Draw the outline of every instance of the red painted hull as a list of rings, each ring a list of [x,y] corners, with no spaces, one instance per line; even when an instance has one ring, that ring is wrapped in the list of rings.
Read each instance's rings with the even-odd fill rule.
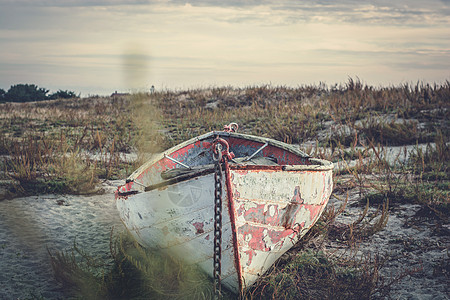
[[[248,164],[237,161],[229,163],[229,168],[225,168],[223,190],[222,267],[222,283],[230,289],[237,292],[250,286],[284,253],[292,247],[316,222],[326,205],[332,190],[332,173],[333,165],[329,162],[311,158],[289,145],[272,140],[233,133],[214,132],[191,140],[170,149],[146,163],[128,178],[128,183],[118,188],[117,195],[117,205],[124,224],[140,243],[145,246],[165,249],[171,254],[183,259],[188,263],[195,263],[208,273],[212,274],[214,199],[214,176],[212,172],[212,141],[218,135],[229,143],[230,149],[237,157],[248,157],[256,152],[260,162],[269,158],[274,164]],[[161,174],[172,169],[182,172],[172,177],[161,178]],[[182,170],[187,166],[200,169],[190,170]]]

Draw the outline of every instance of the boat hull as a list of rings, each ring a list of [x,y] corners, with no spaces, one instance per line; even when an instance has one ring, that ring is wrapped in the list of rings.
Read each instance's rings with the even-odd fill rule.
[[[251,167],[230,167],[229,174],[223,174],[223,178],[229,176],[229,184],[222,184],[224,199],[223,203],[222,250],[222,283],[231,290],[237,292],[253,284],[279,257],[293,246],[315,223],[324,209],[332,190],[332,170],[316,170],[297,168],[290,170],[265,166],[253,166]],[[118,197],[117,205],[122,221],[139,243],[147,247],[163,249],[169,254],[182,259],[189,264],[196,264],[208,274],[212,274],[213,266],[212,256],[214,225],[214,174],[208,174],[128,197]]]
[[[238,293],[252,285],[279,257],[293,246],[317,221],[326,205],[332,190],[332,163],[310,157],[294,147],[271,139],[227,132],[212,132],[180,144],[154,157],[129,176],[125,185],[119,187],[116,193],[117,206],[123,223],[140,244],[146,247],[161,249],[189,264],[196,264],[212,277],[213,271],[214,217],[215,181],[214,173],[213,146],[220,139],[227,150],[234,153],[237,159],[224,164],[222,176],[222,226],[221,283],[231,290]],[[226,152],[229,161],[233,157]]]
[[[237,245],[244,288],[253,284],[277,259],[294,245],[317,221],[326,205],[332,190],[332,173],[328,172],[299,170],[285,171],[258,169],[252,170],[234,170],[231,177],[235,218],[235,225],[237,237]]]

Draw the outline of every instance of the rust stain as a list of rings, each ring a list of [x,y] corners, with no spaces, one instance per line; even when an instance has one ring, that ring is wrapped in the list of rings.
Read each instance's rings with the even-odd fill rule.
[[[283,170],[283,166],[279,165],[273,166],[275,165],[232,165],[231,164],[230,169],[237,171],[240,175],[246,175],[248,172],[248,170],[257,171],[281,171]]]
[[[301,196],[300,187],[298,186],[296,186],[294,190],[294,195],[292,199],[291,198],[291,202],[302,203],[304,203],[304,199]]]
[[[169,233],[169,231],[167,226],[165,226],[162,228],[162,232],[166,237]]]
[[[225,167],[225,171],[226,181],[225,180],[227,190],[228,206],[228,210],[231,224],[233,245],[234,259],[235,267],[238,277],[239,289],[241,293],[243,289],[242,274],[242,270],[239,252],[238,243],[235,220],[236,222],[235,209],[233,194],[233,190],[232,186],[231,179],[230,167],[226,158],[224,162]]]
[[[242,175],[246,175],[248,174],[248,170],[246,169],[241,168],[243,169],[235,169],[236,166],[233,166],[231,169],[235,170],[236,172],[237,173],[242,176]]]
[[[249,266],[250,266],[254,255],[255,257],[256,255],[256,251],[252,249],[248,250],[243,252],[246,254],[247,254],[248,258],[246,265]]]
[[[293,227],[295,222],[296,216],[298,213],[301,207],[304,202],[304,200],[301,196],[300,187],[296,186],[294,190],[294,195],[290,202],[283,210],[281,221],[281,226],[282,226],[287,229],[289,229]]]
[[[299,203],[290,203],[283,209],[284,213],[282,215],[281,222],[281,226],[282,226],[286,229],[291,229],[295,222],[295,218],[300,208],[301,207]]]
[[[204,223],[202,222],[196,222],[192,224],[195,227],[196,231],[197,229],[196,234],[200,234],[204,233]]]

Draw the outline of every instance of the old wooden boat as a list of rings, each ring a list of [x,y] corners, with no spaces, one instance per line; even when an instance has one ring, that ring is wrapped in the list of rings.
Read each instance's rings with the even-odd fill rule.
[[[219,187],[223,200],[221,204],[221,283],[234,292],[241,292],[255,282],[278,258],[295,244],[317,221],[327,203],[332,191],[332,163],[310,157],[293,146],[272,139],[236,133],[229,129],[225,131],[214,131],[189,140],[155,156],[129,176],[126,183],[118,188],[116,195],[116,203],[123,223],[140,244],[146,247],[162,249],[190,264],[195,264],[212,276],[213,272],[213,253],[216,232],[215,221],[217,214],[215,208],[217,180],[222,183]],[[219,154],[224,157],[223,170],[218,175],[215,171]]]

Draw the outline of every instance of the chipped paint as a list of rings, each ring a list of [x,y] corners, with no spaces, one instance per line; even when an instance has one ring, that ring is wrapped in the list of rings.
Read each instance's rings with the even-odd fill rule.
[[[196,234],[200,234],[204,233],[204,223],[202,222],[196,222],[192,224],[195,228],[196,230]]]
[[[279,257],[296,243],[319,218],[327,202],[332,190],[332,163],[311,158],[289,145],[268,139],[232,133],[214,132],[190,140],[155,156],[132,174],[124,185],[118,188],[115,194],[118,209],[123,222],[139,243],[145,246],[163,249],[191,264],[196,264],[211,276],[213,267],[212,258],[214,224],[213,220],[214,194],[214,176],[209,169],[186,176],[179,176],[174,179],[163,179],[160,175],[162,171],[182,167],[164,156],[169,156],[191,167],[213,165],[211,146],[217,135],[227,141],[232,152],[239,158],[250,156],[264,144],[269,144],[256,155],[270,157],[276,159],[279,165],[242,165],[231,163],[225,167],[224,181],[222,194],[227,199],[223,199],[222,258],[222,283],[230,289],[239,292],[253,284]]]
[[[224,163],[225,177],[227,193],[227,201],[230,220],[231,224],[233,245],[234,262],[237,275],[239,289],[239,293],[242,294],[243,288],[243,283],[241,262],[240,260],[238,244],[237,240],[238,240],[236,229],[235,203],[233,196],[233,189],[231,184],[231,180],[232,176],[231,175],[228,161],[225,158]]]
[[[331,183],[331,172],[323,172],[289,171],[277,170],[263,166],[253,166],[245,170],[241,167],[232,169],[232,184],[234,198],[236,205],[236,224],[238,232],[238,245],[242,269],[242,273],[247,284],[252,284],[257,277],[251,275],[264,273],[270,266],[272,262],[290,248],[317,220],[324,207],[324,199],[328,200],[332,188],[323,187],[323,183]]]

